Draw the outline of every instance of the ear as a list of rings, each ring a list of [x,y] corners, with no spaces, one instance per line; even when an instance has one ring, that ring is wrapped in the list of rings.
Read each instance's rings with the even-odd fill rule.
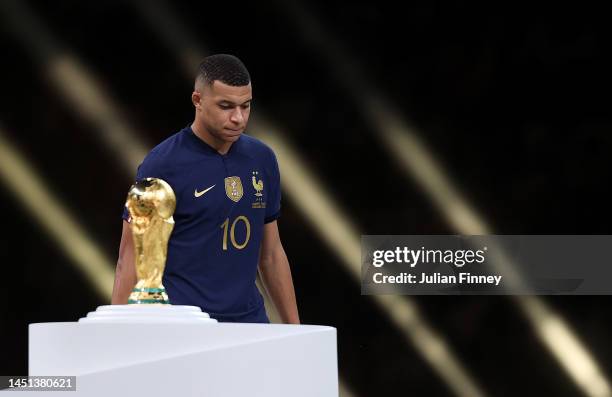
[[[201,102],[202,96],[200,92],[198,91],[193,91],[191,96],[192,102],[196,110],[201,110]]]

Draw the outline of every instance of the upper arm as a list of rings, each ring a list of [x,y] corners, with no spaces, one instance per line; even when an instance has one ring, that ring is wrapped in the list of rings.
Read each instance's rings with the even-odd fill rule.
[[[168,179],[165,179],[161,171],[162,171],[163,167],[158,157],[157,151],[154,148],[144,159],[138,167],[135,179],[135,183],[147,177],[153,177],[163,179],[169,183]],[[130,215],[128,211],[126,205],[123,208],[122,218],[126,221],[130,222]],[[125,231],[125,224],[124,226],[124,233]]]
[[[118,270],[129,270],[130,274],[135,274],[134,249],[132,234],[129,222],[130,220],[130,215],[125,205],[123,208],[123,223],[122,234],[119,251],[119,257],[117,265]],[[164,179],[164,176],[161,171],[163,167],[157,151],[156,151],[155,147],[145,158],[138,168],[135,181],[138,181],[144,178],[151,177]],[[166,179],[168,183],[170,182]]]
[[[269,148],[269,159],[267,160],[266,171],[268,175],[267,200],[266,206],[265,219],[264,221],[266,224],[271,223],[280,217],[281,203],[281,186],[280,173],[278,163],[273,151]]]

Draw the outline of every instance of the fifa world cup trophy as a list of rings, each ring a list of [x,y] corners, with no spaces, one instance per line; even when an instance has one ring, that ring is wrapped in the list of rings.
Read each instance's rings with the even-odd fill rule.
[[[137,282],[129,297],[128,304],[170,304],[162,281],[167,255],[168,241],[174,226],[173,214],[176,207],[176,197],[170,185],[162,179],[154,178],[145,178],[132,185],[125,204],[129,212],[131,219],[130,225],[132,231]]]

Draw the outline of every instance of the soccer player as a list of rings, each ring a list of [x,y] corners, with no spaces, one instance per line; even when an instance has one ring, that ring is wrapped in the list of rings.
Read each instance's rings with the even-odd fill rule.
[[[277,160],[272,150],[262,142],[243,133],[248,123],[252,98],[252,88],[248,71],[239,59],[231,55],[217,54],[205,58],[200,65],[191,97],[195,110],[195,119],[191,124],[158,145],[147,155],[138,169],[137,180],[148,177],[161,178],[170,184],[176,195],[175,225],[168,244],[168,251],[163,283],[172,304],[198,306],[217,320],[224,322],[269,322],[262,299],[255,283],[257,268],[283,322],[298,324],[299,318],[289,264],[280,239],[277,223],[280,213],[280,177]],[[126,304],[136,281],[133,244],[129,222],[129,213],[125,209],[121,242],[112,299],[112,304]]]

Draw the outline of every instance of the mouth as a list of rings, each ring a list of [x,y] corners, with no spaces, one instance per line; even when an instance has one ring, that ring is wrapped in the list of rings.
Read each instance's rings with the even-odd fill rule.
[[[227,131],[228,135],[235,136],[240,135],[242,133],[243,129],[236,129],[238,130],[227,128],[223,128]]]

